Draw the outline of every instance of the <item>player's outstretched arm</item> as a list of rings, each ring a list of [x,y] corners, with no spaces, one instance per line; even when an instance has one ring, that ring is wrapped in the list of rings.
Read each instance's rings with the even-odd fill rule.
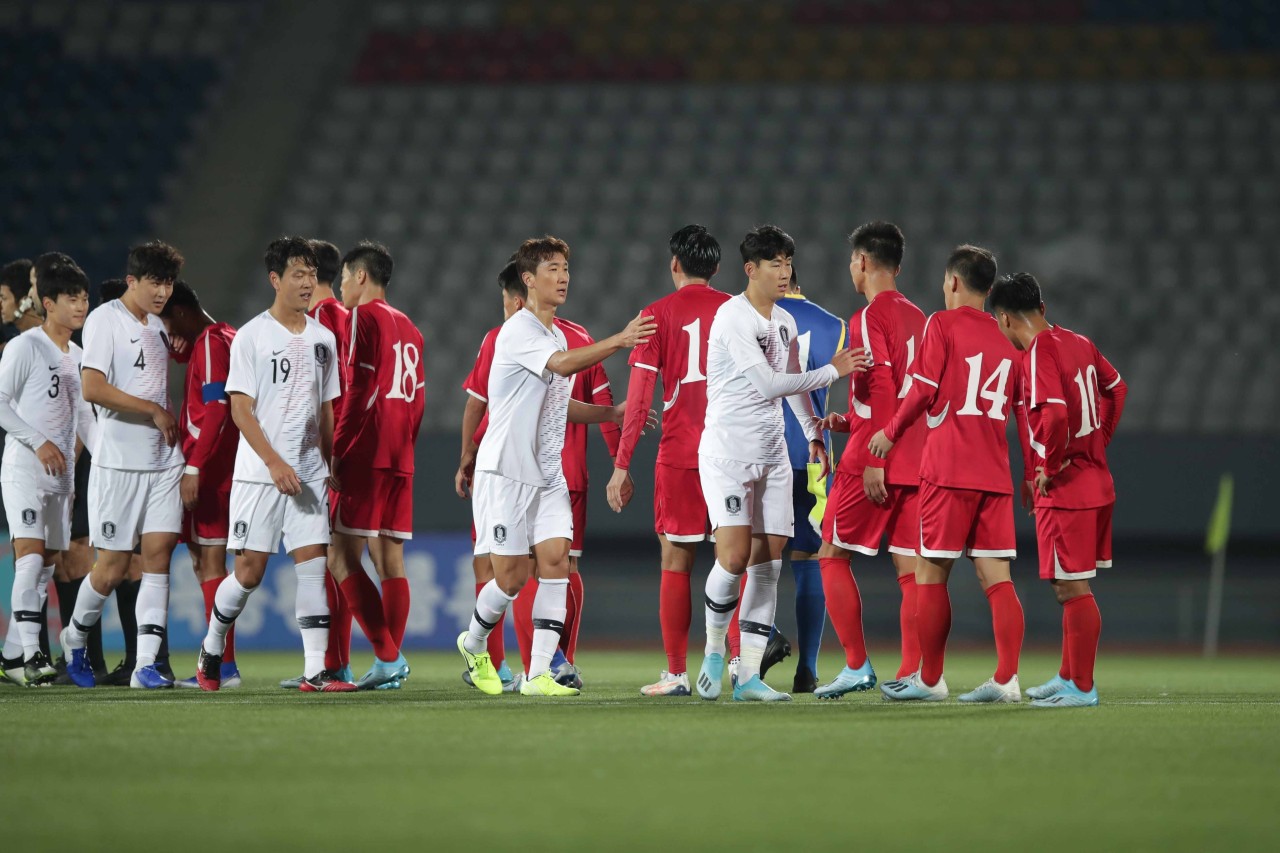
[[[164,408],[155,403],[131,395],[115,387],[108,382],[104,373],[94,368],[84,367],[82,371],[82,395],[86,402],[118,412],[147,415],[164,435],[167,443],[171,448],[176,444],[178,437],[178,426],[175,418]]]
[[[265,463],[275,485],[282,494],[297,495],[301,493],[301,483],[294,469],[284,461],[271,445],[254,414],[253,409],[255,400],[240,392],[230,392],[231,406],[233,420],[250,447]],[[332,410],[330,405],[329,412],[331,441]]]
[[[570,376],[604,360],[619,350],[636,346],[649,338],[656,332],[657,324],[654,318],[641,313],[636,316],[622,331],[601,341],[589,345],[555,353],[547,360],[546,369],[561,376]]]

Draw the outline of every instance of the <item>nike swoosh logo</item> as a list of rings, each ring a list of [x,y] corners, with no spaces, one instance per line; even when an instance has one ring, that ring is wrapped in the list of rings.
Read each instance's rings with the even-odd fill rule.
[[[937,428],[945,419],[949,410],[949,401],[944,407],[944,408],[936,417],[931,415],[926,415],[927,426],[931,429]]]
[[[53,371],[58,369],[58,366],[54,365],[53,366],[49,366],[49,370]]]
[[[137,343],[140,339],[141,338],[137,338],[135,339],[131,339],[130,343]]]
[[[274,355],[278,355],[284,352],[285,352],[285,348],[280,350],[274,351],[271,353]]]

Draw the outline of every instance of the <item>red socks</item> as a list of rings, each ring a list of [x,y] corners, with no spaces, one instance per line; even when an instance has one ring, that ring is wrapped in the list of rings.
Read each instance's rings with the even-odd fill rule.
[[[1007,684],[1018,672],[1019,657],[1024,635],[1025,625],[1023,610],[1011,580],[990,585],[985,591],[991,608],[993,629],[997,654],[997,667],[994,679],[1001,684]]]
[[[1063,606],[1064,629],[1067,633],[1070,659],[1071,679],[1079,690],[1087,692],[1094,688],[1094,669],[1101,628],[1100,612],[1092,593],[1069,599]]]
[[[387,625],[381,597],[377,587],[363,569],[355,570],[340,584],[340,588],[356,620],[374,648],[375,653],[379,660],[390,662],[396,660],[399,655],[399,647],[394,643]]]
[[[900,608],[901,661],[896,678],[901,679],[919,670],[921,655],[916,616],[917,600],[917,587],[914,573],[898,576],[902,597]]]
[[[1071,680],[1071,665],[1069,621],[1064,603],[1062,622],[1063,635],[1062,644],[1062,658],[1059,673],[1059,677],[1064,680]]]
[[[844,650],[848,667],[854,669],[862,667],[867,659],[862,618],[862,604],[859,591],[851,570],[851,560],[847,558],[828,558],[819,558],[823,588],[831,621]]]
[[[584,590],[582,577],[579,572],[571,572],[568,579],[567,612],[564,627],[561,638],[560,646],[566,658],[570,663],[574,661],[584,599]]]
[[[495,669],[500,668],[505,661],[505,646],[504,642],[505,616],[505,611],[503,616],[491,631],[487,641],[487,650]],[[476,583],[475,588],[477,596],[487,583]]]
[[[935,686],[943,675],[946,642],[951,625],[951,606],[946,583],[936,584],[917,584],[917,627],[922,656],[921,679],[927,686]]]
[[[747,581],[747,573],[744,571],[741,577],[739,592],[739,604],[735,609],[727,631],[727,650],[730,659],[740,657],[741,643],[739,621],[739,616],[741,597]]]
[[[691,575],[686,573],[663,570],[661,574],[660,595],[660,623],[664,649],[667,657],[669,673],[678,675],[687,671],[687,655],[692,612],[691,595]]]
[[[402,645],[410,608],[410,591],[407,578],[388,578],[381,581],[382,602],[386,623],[392,639],[398,650]]]
[[[528,673],[531,665],[531,659],[533,635],[532,612],[539,584],[536,578],[530,578],[522,589],[511,606],[520,654],[523,666],[523,672]]]
[[[211,617],[217,589],[224,579],[212,579],[201,583],[202,594],[204,601],[206,625]],[[235,663],[234,636],[234,624],[226,635],[225,646],[223,657],[224,663]]]
[[[332,574],[326,572],[325,581],[327,598],[330,611],[330,628],[329,639],[325,657],[325,669],[335,671],[349,664],[352,617],[351,612]]]

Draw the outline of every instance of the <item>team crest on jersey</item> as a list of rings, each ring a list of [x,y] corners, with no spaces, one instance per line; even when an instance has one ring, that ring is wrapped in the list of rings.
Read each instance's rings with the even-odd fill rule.
[[[779,327],[779,335],[783,345],[785,347],[789,345],[789,328],[784,325]]]
[[[244,539],[247,533],[247,522],[240,520],[235,522],[234,527],[234,536],[238,539]]]
[[[33,526],[35,523],[37,514],[35,510],[31,508],[23,509],[21,514],[22,522],[25,526]]]
[[[113,540],[116,533],[116,524],[109,521],[104,521],[101,526],[102,536],[107,540]]]
[[[317,343],[314,348],[315,358],[318,364],[323,367],[328,363],[330,356],[329,348],[324,343]]]
[[[496,524],[493,529],[493,535],[495,543],[499,545],[505,544],[507,537],[507,528],[501,524]]]
[[[742,499],[737,496],[729,496],[725,498],[725,507],[727,512],[732,515],[736,515],[739,514],[742,508]]]

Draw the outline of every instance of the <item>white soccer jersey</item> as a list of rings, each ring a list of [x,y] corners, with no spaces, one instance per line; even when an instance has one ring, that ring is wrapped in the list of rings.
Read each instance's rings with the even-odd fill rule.
[[[254,400],[253,412],[270,444],[304,483],[328,477],[328,468],[320,452],[319,431],[321,405],[340,396],[336,340],[332,333],[310,316],[301,334],[292,333],[266,311],[244,325],[233,338],[226,389],[228,394],[242,393]],[[266,483],[273,482],[265,462],[258,456],[241,433],[232,479],[239,481]]]
[[[525,309],[517,312],[503,324],[497,338],[489,379],[489,423],[477,455],[476,470],[492,472],[512,480],[536,486],[551,486],[563,479],[562,454],[570,393],[570,380],[546,369],[547,362],[556,352],[568,350],[566,338],[559,328],[546,328],[531,310]]]
[[[163,320],[148,313],[140,322],[120,300],[113,300],[90,312],[83,330],[84,349],[81,367],[101,371],[109,384],[126,393],[159,405],[172,413],[168,390],[168,362],[167,331]],[[162,433],[147,415],[119,412],[99,406],[98,437],[91,451],[94,464],[101,467],[127,470],[154,471],[180,465],[184,462],[180,446],[169,447]]]
[[[87,447],[93,443],[95,423],[92,408],[82,399],[80,378],[81,348],[72,342],[64,353],[40,326],[19,335],[6,346],[0,362],[0,424],[7,432],[3,457],[0,463],[0,482],[31,484],[40,492],[67,494],[73,492],[76,436],[80,435]],[[45,472],[34,451],[46,441],[51,441],[62,452],[67,464],[64,474],[54,477]]]

